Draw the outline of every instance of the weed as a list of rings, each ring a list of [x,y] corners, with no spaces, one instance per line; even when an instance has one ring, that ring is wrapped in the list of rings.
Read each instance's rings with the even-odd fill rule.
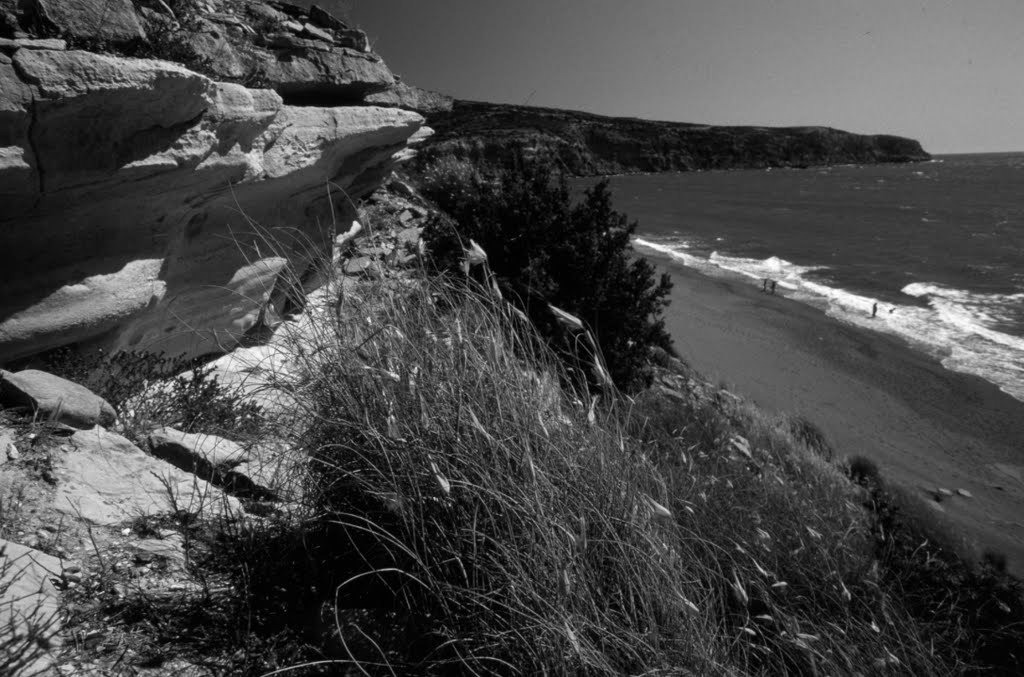
[[[120,352],[110,356],[101,351],[83,354],[71,348],[61,348],[41,358],[48,371],[82,384],[113,405],[126,436],[140,441],[151,428],[170,425],[185,432],[204,432],[236,438],[251,438],[257,436],[265,419],[261,406],[245,399],[238,389],[222,385],[211,366],[154,353]]]

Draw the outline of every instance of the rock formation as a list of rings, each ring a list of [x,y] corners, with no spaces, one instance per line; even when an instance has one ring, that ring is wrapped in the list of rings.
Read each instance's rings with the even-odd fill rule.
[[[499,162],[518,154],[556,158],[560,165],[579,176],[623,173],[771,167],[800,167],[837,164],[917,161],[930,159],[916,140],[887,135],[860,135],[824,127],[792,127],[786,128],[718,126],[609,117],[580,112],[513,105],[456,101],[451,111],[430,112],[428,122],[437,133],[423,149],[417,161],[424,166],[440,156]]]
[[[450,97],[440,93],[409,85],[402,82],[397,82],[387,90],[369,95],[367,101],[376,105],[406,109],[428,115],[448,112],[452,110],[455,101]]]
[[[84,342],[185,356],[222,352],[278,315],[302,290],[284,289],[283,277],[308,278],[316,261],[330,256],[334,223],[350,224],[356,199],[374,189],[398,161],[409,157],[408,144],[424,137],[423,119],[417,113],[365,104],[367,96],[393,87],[395,80],[380,57],[370,51],[365,35],[315,7],[308,11],[280,2],[239,3],[228,0],[182,3],[152,1],[0,0],[0,204],[0,364],[62,345]]]

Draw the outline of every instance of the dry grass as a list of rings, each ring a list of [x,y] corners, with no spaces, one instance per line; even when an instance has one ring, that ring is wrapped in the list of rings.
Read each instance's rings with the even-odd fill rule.
[[[927,629],[908,614],[880,571],[872,515],[862,506],[868,496],[819,455],[822,443],[804,421],[772,420],[725,394],[709,400],[657,395],[603,402],[559,390],[559,367],[529,326],[492,295],[459,293],[431,284],[394,282],[349,290],[335,322],[305,339],[301,380],[289,382],[298,417],[307,422],[300,444],[312,462],[306,493],[315,517],[305,525],[303,552],[329,602],[319,618],[325,660],[377,674],[950,674],[957,670],[929,645]]]
[[[162,640],[184,655],[204,656],[232,674],[803,675],[947,675],[976,673],[1015,674],[1014,642],[1023,636],[1018,589],[995,574],[980,573],[920,536],[920,517],[898,506],[875,478],[865,486],[849,481],[812,423],[766,415],[726,392],[688,388],[685,376],[634,398],[563,391],[568,377],[529,324],[489,290],[457,290],[432,281],[398,279],[343,285],[322,266],[324,287],[299,321],[276,333],[248,393],[280,395],[273,428],[299,462],[288,463],[291,507],[219,525],[197,541],[194,574],[224,582],[231,595],[179,614]],[[278,284],[301,286],[308,270]]]
[[[457,296],[451,289],[419,285],[372,286],[348,300],[336,334],[311,355],[302,396],[314,421],[304,441],[313,463],[314,497],[323,512],[331,552],[321,552],[335,574],[339,638],[347,660],[417,674],[463,670],[473,673],[619,674],[700,661],[711,652],[678,638],[704,636],[705,619],[689,610],[686,600],[703,598],[682,578],[672,521],[665,518],[666,489],[654,466],[632,454],[608,413],[561,393],[556,365],[537,338],[508,307],[486,296]],[[357,622],[371,607],[370,623]],[[405,631],[394,631],[399,618]]]

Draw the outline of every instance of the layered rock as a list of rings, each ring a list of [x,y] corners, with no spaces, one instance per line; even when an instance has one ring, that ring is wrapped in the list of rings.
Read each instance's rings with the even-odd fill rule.
[[[292,16],[262,3],[210,3],[213,8],[241,7],[233,14],[208,10],[189,19],[225,27],[214,32],[245,54],[244,67],[259,70],[264,89],[210,78],[229,58],[209,62],[206,74],[169,61],[59,48],[59,40],[33,41],[46,35],[9,37],[0,47],[0,235],[0,363],[70,343],[94,340],[113,348],[133,348],[191,357],[230,349],[246,333],[272,318],[303,292],[282,279],[301,280],[317,259],[330,256],[333,222],[349,223],[358,196],[373,190],[398,161],[408,156],[409,139],[423,137],[422,118],[416,113],[367,105],[332,107],[289,105],[285,98],[297,95],[301,103],[359,103],[368,92],[386,89],[394,80],[378,55],[360,51],[354,33],[329,17],[292,8]],[[159,21],[172,37],[190,35],[162,3],[144,3],[164,10],[140,10],[149,40],[155,43]],[[280,50],[263,46],[271,39],[238,18],[260,18],[265,29],[286,25],[294,37],[317,44]],[[76,34],[68,23],[57,32],[75,44]],[[38,0],[40,7],[70,4]],[[87,15],[91,2],[76,8]]]
[[[315,5],[309,10],[284,2],[238,2],[230,0],[207,0],[205,11],[179,11],[177,15],[155,2],[142,9],[152,51],[156,56],[169,57],[217,80],[240,82],[275,89],[287,102],[314,105],[348,105],[363,102],[367,95],[385,90],[395,84],[395,78],[379,55],[373,53],[365,32],[350,27]]]
[[[427,115],[449,112],[453,109],[454,102],[453,98],[444,94],[409,85],[403,82],[398,82],[390,88],[382,92],[372,94],[367,97],[367,102],[376,105],[401,108],[418,112]]]

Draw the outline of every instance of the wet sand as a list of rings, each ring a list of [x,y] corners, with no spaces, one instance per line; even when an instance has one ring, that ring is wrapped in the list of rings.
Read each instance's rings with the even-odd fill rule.
[[[894,338],[845,325],[826,316],[822,311],[779,295],[767,295],[749,281],[712,277],[651,257],[652,261],[672,274],[675,284],[665,321],[681,356],[712,382],[724,382],[729,389],[768,410],[803,415],[822,430],[840,457],[862,455],[876,461],[884,476],[929,497],[939,488],[967,490],[972,497],[956,495],[930,504],[947,518],[978,554],[987,549],[1005,554],[1012,572],[1024,576],[1024,405],[978,377],[950,372],[934,360]]]

